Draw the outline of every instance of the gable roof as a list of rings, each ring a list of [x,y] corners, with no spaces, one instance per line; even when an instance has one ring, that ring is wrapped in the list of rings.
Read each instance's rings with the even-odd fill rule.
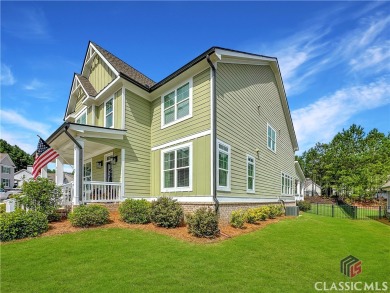
[[[80,82],[82,86],[87,93],[89,95],[95,97],[97,94],[96,90],[87,78],[80,74],[75,74]]]
[[[108,51],[104,49],[95,43],[91,41],[90,42],[103,56],[114,68],[117,72],[131,79],[137,83],[148,88],[152,87],[155,83],[154,81],[131,66]]]
[[[15,169],[15,165],[8,153],[0,153],[0,163],[4,165],[14,167]]]

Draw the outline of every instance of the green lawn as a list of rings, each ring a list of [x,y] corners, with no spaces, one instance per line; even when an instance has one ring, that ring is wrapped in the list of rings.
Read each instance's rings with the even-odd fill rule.
[[[187,243],[166,236],[144,231],[121,229],[96,229],[71,234],[33,239],[25,241],[5,244],[1,245],[1,292],[198,292],[314,292],[314,282],[337,282],[350,280],[339,272],[339,263],[341,259],[351,254],[362,260],[363,273],[355,277],[353,281],[380,282],[389,281],[390,269],[390,226],[374,221],[361,221],[332,218],[308,214],[298,218],[285,220],[271,225],[259,231],[215,244],[204,245]]]

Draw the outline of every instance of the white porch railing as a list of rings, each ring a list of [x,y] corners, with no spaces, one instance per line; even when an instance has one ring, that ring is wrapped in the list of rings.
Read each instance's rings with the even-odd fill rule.
[[[120,201],[121,195],[121,182],[108,182],[92,181],[90,182],[84,182],[84,187],[83,202],[115,202]]]
[[[89,182],[84,182],[83,191],[84,190],[82,199],[84,203],[95,202],[116,202],[120,201],[121,197],[121,182],[109,182],[91,181]],[[63,195],[61,198],[60,204],[63,206],[68,206],[72,204],[72,200],[74,196],[74,186],[73,182],[71,182],[61,186]]]

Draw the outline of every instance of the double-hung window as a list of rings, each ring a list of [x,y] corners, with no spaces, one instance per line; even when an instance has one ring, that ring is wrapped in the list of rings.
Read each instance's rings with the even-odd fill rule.
[[[6,174],[10,174],[11,172],[11,168],[10,167],[2,166],[1,167],[1,173]]]
[[[191,117],[192,113],[192,79],[176,89],[162,96],[162,128],[181,121]]]
[[[105,108],[104,106],[105,116],[105,127],[110,128],[112,128],[114,125],[114,100],[115,99],[111,98],[105,102]]]
[[[162,192],[179,191],[192,191],[192,143],[182,145],[161,151],[162,170],[161,179]]]
[[[218,170],[217,174],[218,178],[218,190],[225,191],[230,191],[230,179],[231,161],[231,157],[230,146],[220,141],[218,141],[218,147],[217,151],[218,151],[217,157],[218,163],[217,161]]]
[[[293,191],[293,178],[289,175],[285,173],[282,173],[282,179],[281,177],[282,183],[282,188],[281,193],[287,195],[291,195]]]
[[[1,184],[5,187],[10,187],[10,179],[5,179],[3,178],[1,183],[3,183]]]
[[[247,192],[250,193],[254,193],[255,191],[255,158],[249,155],[247,155]]]
[[[267,124],[267,145],[268,149],[273,150],[271,151],[276,152],[276,133],[274,129],[273,129],[271,125]]]
[[[78,115],[80,116],[76,119],[76,123],[81,124],[87,124],[86,122],[87,118],[87,114],[86,110],[84,111],[83,111],[81,115]]]

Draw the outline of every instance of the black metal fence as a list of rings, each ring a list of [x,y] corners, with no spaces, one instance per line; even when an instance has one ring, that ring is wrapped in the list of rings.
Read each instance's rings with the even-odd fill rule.
[[[382,218],[386,216],[386,208],[382,206],[361,207],[344,204],[331,204],[311,203],[311,210],[307,211],[309,213],[326,216],[338,218],[345,218],[362,220],[371,219],[378,219]]]

